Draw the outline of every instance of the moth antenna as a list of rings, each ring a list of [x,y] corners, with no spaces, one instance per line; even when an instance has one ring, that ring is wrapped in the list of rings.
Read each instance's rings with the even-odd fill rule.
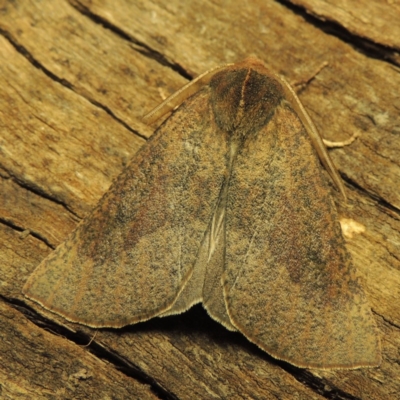
[[[147,124],[150,124],[156,121],[164,115],[172,111],[173,109],[199,90],[205,85],[209,83],[212,77],[218,72],[234,64],[227,64],[225,65],[216,67],[211,69],[200,75],[175,92],[142,118],[142,121]]]

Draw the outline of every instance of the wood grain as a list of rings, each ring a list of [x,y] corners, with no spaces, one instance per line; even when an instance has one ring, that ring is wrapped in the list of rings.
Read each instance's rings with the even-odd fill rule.
[[[395,50],[400,50],[400,26],[398,22],[400,17],[400,6],[396,1],[363,0],[355,2],[348,0],[326,0],[322,1],[314,0],[290,0],[290,2],[304,8],[306,12],[324,21],[331,21],[338,24],[346,30],[357,37],[365,39],[382,46],[386,46]]]
[[[226,1],[156,2],[103,1],[15,2],[1,0],[0,5],[0,279],[1,308],[0,398],[99,398],[99,393],[111,393],[116,399],[133,398],[223,399],[228,398],[345,398],[378,399],[391,398],[400,391],[400,305],[400,164],[398,155],[400,151],[400,70],[383,55],[372,58],[356,46],[359,33],[355,28],[347,41],[323,31],[323,22],[313,25],[306,12],[271,1],[230,2]],[[346,182],[349,200],[347,206],[335,192],[340,215],[363,225],[366,231],[346,240],[356,266],[365,281],[365,288],[381,333],[384,361],[379,368],[333,372],[298,369],[274,360],[246,341],[241,335],[229,332],[212,321],[199,306],[180,316],[158,319],[121,330],[100,330],[89,347],[81,348],[82,336],[89,342],[95,331],[52,318],[45,321],[31,310],[21,294],[21,286],[36,266],[94,206],[116,176],[153,130],[140,123],[140,117],[190,78],[216,65],[238,61],[253,53],[292,82],[305,80],[326,60],[328,65],[300,90],[300,97],[323,136],[331,140],[344,140],[357,131],[361,136],[350,146],[329,152]],[[371,16],[366,8],[357,10],[358,18],[391,20],[382,14]],[[327,9],[325,17],[346,28],[346,20]],[[379,36],[373,39],[382,46],[388,45]]]

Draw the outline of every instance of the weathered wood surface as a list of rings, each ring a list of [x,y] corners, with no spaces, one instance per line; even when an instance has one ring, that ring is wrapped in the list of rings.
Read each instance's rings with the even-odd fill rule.
[[[290,398],[309,399],[393,399],[400,391],[400,98],[400,71],[394,58],[389,62],[374,52],[374,59],[357,46],[362,31],[348,28],[346,19],[328,8],[324,15],[310,7],[309,12],[342,25],[350,32],[345,41],[330,28],[330,34],[324,33],[324,22],[309,17],[306,12],[285,2],[261,1],[131,2],[127,0],[43,1],[33,2],[0,0],[0,199],[0,398],[11,399],[177,398],[181,399]],[[325,60],[329,64],[301,90],[300,97],[324,137],[331,140],[344,140],[357,131],[361,136],[350,146],[330,151],[345,181],[349,200],[346,206],[334,192],[341,216],[361,224],[365,230],[346,238],[356,266],[365,279],[365,287],[382,336],[383,362],[379,368],[350,371],[306,371],[276,361],[245,340],[240,334],[231,333],[213,322],[199,306],[181,316],[158,319],[121,330],[99,330],[90,345],[83,347],[92,338],[94,331],[56,319],[44,319],[32,310],[21,294],[21,287],[36,265],[59,244],[96,203],[130,158],[153,131],[140,122],[140,117],[190,78],[216,65],[240,60],[253,53],[292,82],[307,79]],[[367,8],[347,11],[358,20],[392,24],[393,12],[389,3],[371,17]],[[389,46],[384,32],[376,29],[372,41],[384,46]],[[398,48],[398,34],[394,39],[393,49]]]
[[[353,0],[288,0],[292,3],[301,7],[308,13],[324,21],[330,21],[337,24],[352,34],[362,39],[367,40],[380,46],[384,46],[393,51],[394,60],[400,61],[399,53],[395,54],[400,50],[400,5],[397,1],[365,0],[351,1]]]

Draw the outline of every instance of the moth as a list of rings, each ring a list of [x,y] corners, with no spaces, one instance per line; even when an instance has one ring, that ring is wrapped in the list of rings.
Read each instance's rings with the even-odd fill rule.
[[[380,345],[374,321],[358,276],[345,246],[328,183],[320,164],[322,162],[337,187],[344,194],[343,184],[314,125],[290,86],[256,58],[247,58],[242,62],[217,68],[200,76],[159,106],[144,119],[151,123],[181,104],[161,125],[114,183],[95,209],[60,246],[39,265],[22,289],[25,296],[68,320],[92,327],[121,327],[154,318],[178,314],[201,302],[211,317],[231,331],[239,331],[249,340],[274,357],[300,367],[313,368],[352,368],[378,366],[380,362]]]

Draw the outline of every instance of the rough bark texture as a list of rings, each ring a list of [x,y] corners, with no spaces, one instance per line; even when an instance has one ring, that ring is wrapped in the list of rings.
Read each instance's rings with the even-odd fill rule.
[[[374,10],[343,1],[340,9],[317,1],[279,1],[222,1],[159,2],[119,0],[23,1],[0,1],[0,376],[0,399],[93,399],[104,398],[223,399],[227,398],[372,399],[396,398],[400,390],[400,115],[399,33],[378,28],[384,24],[394,29],[400,13],[391,2],[368,2]],[[346,206],[337,193],[338,210],[349,226],[361,227],[361,232],[347,236],[347,244],[362,277],[382,338],[383,363],[379,368],[350,371],[306,371],[274,360],[237,333],[227,332],[198,307],[182,315],[155,320],[118,330],[90,330],[50,316],[41,317],[21,295],[23,283],[39,262],[59,244],[96,203],[152,130],[141,123],[139,118],[189,79],[213,66],[242,59],[253,53],[292,82],[307,80],[324,61],[329,64],[301,89],[300,97],[325,139],[344,140],[356,131],[361,135],[352,145],[330,151],[344,179],[349,200]]]

